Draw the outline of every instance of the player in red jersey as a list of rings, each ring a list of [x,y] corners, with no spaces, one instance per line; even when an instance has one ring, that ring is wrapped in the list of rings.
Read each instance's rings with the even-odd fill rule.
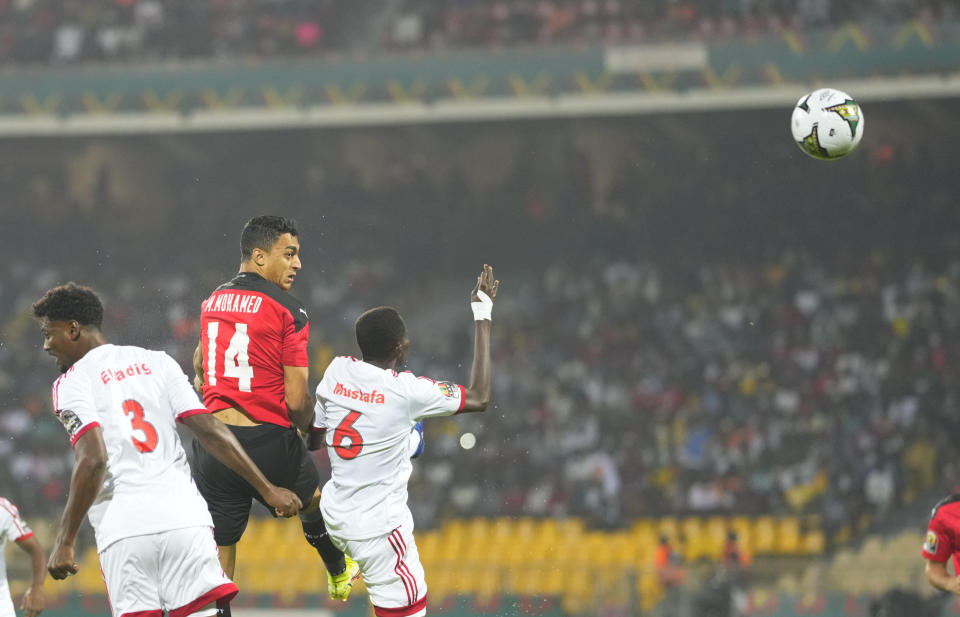
[[[953,557],[955,572],[960,573],[960,494],[953,494],[938,503],[933,509],[922,551],[923,557],[927,560],[925,570],[928,581],[938,589],[960,595],[960,576],[953,576],[948,572],[947,561]]]
[[[259,216],[247,222],[241,236],[242,260],[239,273],[214,291],[202,305],[200,343],[194,355],[195,385],[202,392],[205,406],[231,430],[271,482],[294,491],[306,506],[300,515],[306,540],[317,549],[328,570],[328,591],[332,598],[346,599],[359,567],[331,544],[319,508],[319,474],[297,429],[310,434],[314,413],[308,386],[308,354],[309,318],[304,306],[288,292],[300,268],[298,233],[294,221],[276,216]],[[208,504],[213,520],[223,569],[232,576],[236,558],[236,545],[247,525],[252,499],[262,500],[247,482],[217,461],[195,442],[194,472],[197,484]],[[221,615],[229,615],[229,608],[223,605]]]

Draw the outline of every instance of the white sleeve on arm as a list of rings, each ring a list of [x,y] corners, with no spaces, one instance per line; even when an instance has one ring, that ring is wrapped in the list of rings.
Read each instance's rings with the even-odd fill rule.
[[[189,416],[208,412],[192,386],[187,376],[173,358],[167,354],[161,352],[163,376],[168,399],[169,409],[178,422]]]
[[[93,401],[92,389],[87,376],[78,371],[74,370],[61,376],[54,384],[52,390],[52,401],[55,415],[67,431],[71,445],[75,445],[76,441],[87,431],[101,425]]]
[[[17,507],[5,499],[0,499],[0,536],[5,535],[15,541],[26,539],[32,536],[33,532],[20,516]]]
[[[327,430],[326,421],[326,409],[325,404],[326,400],[320,394],[323,383],[321,380],[321,384],[317,387],[315,399],[315,414],[313,428],[314,431],[323,431]]]
[[[409,373],[404,373],[400,375],[406,383],[407,391],[410,402],[410,419],[415,422],[423,418],[439,416],[447,416],[457,413],[462,410],[465,402],[465,392],[462,386],[453,382],[437,381],[423,377],[416,377]]]

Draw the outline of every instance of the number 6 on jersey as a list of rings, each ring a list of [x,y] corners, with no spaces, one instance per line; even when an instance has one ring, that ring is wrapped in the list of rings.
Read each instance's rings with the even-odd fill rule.
[[[235,323],[235,329],[223,356],[223,376],[238,379],[238,390],[245,392],[250,392],[254,374],[253,368],[249,363],[248,349],[249,341],[246,323]],[[207,363],[206,372],[208,384],[212,386],[217,385],[217,338],[219,330],[220,322],[211,320],[207,325],[208,346],[206,355]]]
[[[357,419],[361,417],[361,413],[356,411],[350,411],[336,428],[334,433],[332,446],[337,453],[342,459],[349,460],[356,458],[360,453],[363,447],[363,439],[361,435],[353,426]]]

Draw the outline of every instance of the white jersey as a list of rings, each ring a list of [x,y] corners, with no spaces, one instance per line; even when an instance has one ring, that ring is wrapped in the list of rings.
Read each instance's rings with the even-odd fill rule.
[[[108,458],[104,482],[88,513],[100,552],[119,539],[194,526],[213,526],[210,514],[193,481],[185,452],[175,428],[176,421],[197,413],[207,413],[178,364],[166,353],[136,347],[105,344],[92,349],[54,383],[52,395],[55,414],[68,432],[72,446],[87,431],[97,426],[101,428]]]
[[[33,533],[27,525],[20,517],[17,507],[5,498],[0,497],[0,617],[15,617],[15,614],[6,574],[5,553],[6,545],[9,540],[18,541],[31,537]]]
[[[315,428],[326,431],[325,440],[330,450],[332,474],[322,491],[320,505],[327,527],[332,535],[347,540],[361,540],[386,535],[408,520],[407,485],[412,470],[409,442],[411,431],[419,419],[435,416],[447,416],[462,410],[465,396],[463,386],[383,369],[351,357],[337,357],[331,363],[317,389]]]

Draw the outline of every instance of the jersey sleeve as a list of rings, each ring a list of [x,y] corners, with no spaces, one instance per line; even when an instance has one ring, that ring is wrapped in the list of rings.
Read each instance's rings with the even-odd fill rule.
[[[928,560],[938,562],[946,562],[955,550],[953,539],[951,535],[947,533],[944,523],[937,515],[930,522],[922,549],[922,556]]]
[[[17,507],[5,499],[0,499],[0,535],[4,535],[17,541],[21,541],[33,536],[33,532],[20,516]]]
[[[408,384],[408,394],[411,405],[410,410],[411,420],[416,421],[424,418],[438,416],[449,416],[462,410],[465,402],[465,391],[461,385],[444,381],[436,381],[423,377],[415,377],[411,374],[405,372],[404,376]]]
[[[208,412],[191,385],[188,378],[173,358],[164,353],[162,354],[163,362],[164,378],[170,411],[178,422],[189,416]]]
[[[81,373],[72,371],[65,374],[55,382],[52,391],[52,402],[55,415],[67,432],[72,446],[76,444],[77,440],[90,429],[101,426],[95,408],[91,386]]]
[[[297,330],[297,323],[291,318],[284,326],[282,344],[282,363],[284,366],[299,367],[304,367],[309,366],[308,344],[309,336],[309,322],[303,325]]]
[[[319,385],[316,398],[315,409],[315,415],[313,427],[313,431],[323,431],[327,430],[327,422],[325,400],[319,394]]]

